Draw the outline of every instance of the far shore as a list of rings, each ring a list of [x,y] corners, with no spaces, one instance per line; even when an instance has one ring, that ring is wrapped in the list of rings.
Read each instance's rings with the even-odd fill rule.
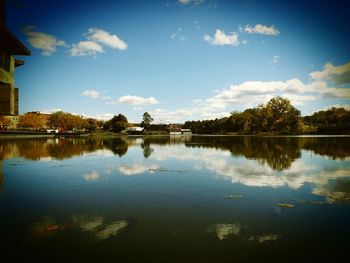
[[[254,137],[350,137],[350,134],[273,134],[269,133],[251,134],[241,134],[237,133],[223,134],[182,134],[176,135],[170,134],[166,134],[163,132],[154,132],[151,134],[130,134],[112,133],[110,132],[106,133],[102,132],[94,133],[49,133],[30,131],[0,131],[0,139],[9,139],[32,138],[85,138],[89,137],[98,138],[107,138],[130,137],[152,137],[167,136],[174,137],[205,136],[228,137],[237,137],[241,136]]]

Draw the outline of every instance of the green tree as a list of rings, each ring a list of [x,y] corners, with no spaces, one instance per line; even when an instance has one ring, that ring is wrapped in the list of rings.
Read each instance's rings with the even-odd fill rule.
[[[289,100],[281,97],[275,97],[270,100],[266,105],[266,114],[268,119],[269,125],[269,130],[280,133],[292,133],[298,131],[299,125],[300,115],[300,111],[295,108],[291,104]]]
[[[148,130],[149,130],[151,124],[154,120],[148,112],[145,112],[143,115],[143,119],[141,123],[141,126]]]
[[[116,117],[116,115],[111,119],[109,125],[109,129],[117,133],[119,133],[127,128],[128,124],[128,120],[127,119],[124,115],[120,114],[118,115]]]

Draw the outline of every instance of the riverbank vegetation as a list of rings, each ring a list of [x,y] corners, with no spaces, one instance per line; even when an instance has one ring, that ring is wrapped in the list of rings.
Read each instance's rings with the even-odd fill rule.
[[[128,127],[140,126],[145,129],[139,134],[148,135],[161,135],[168,134],[171,129],[189,129],[196,134],[255,134],[259,135],[290,134],[350,134],[350,109],[332,107],[332,108],[316,112],[308,116],[302,117],[300,111],[292,105],[288,99],[280,97],[275,97],[263,105],[247,109],[242,112],[235,111],[228,117],[210,120],[188,121],[183,124],[152,124],[153,120],[152,116],[147,112],[143,114],[141,124],[129,123],[127,117],[122,114],[115,115],[112,119],[105,121],[80,116],[60,111],[50,114],[43,114],[34,112],[26,113],[20,116],[17,125],[17,130],[44,131],[48,129],[57,129],[62,132],[67,131],[83,132],[102,136],[105,134],[125,134]],[[0,116],[0,128],[5,131],[11,121],[5,117]]]
[[[264,105],[260,105],[254,108],[249,108],[242,112],[232,112],[230,116],[218,119],[198,121],[186,121],[183,127],[189,129],[194,133],[203,134],[290,134],[350,134],[350,110],[343,108],[333,108],[316,112],[309,116],[302,117],[299,110],[292,106],[289,100],[281,97],[275,97]]]

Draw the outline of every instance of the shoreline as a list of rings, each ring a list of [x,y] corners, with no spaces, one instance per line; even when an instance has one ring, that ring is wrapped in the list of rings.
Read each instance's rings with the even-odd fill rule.
[[[31,132],[0,132],[0,139],[10,139],[33,138],[94,138],[109,138],[132,137],[188,137],[192,136],[201,137],[350,137],[350,134],[181,134],[177,135],[171,134],[129,134],[110,134],[106,135],[100,134],[64,134],[66,133],[56,134],[39,133]]]

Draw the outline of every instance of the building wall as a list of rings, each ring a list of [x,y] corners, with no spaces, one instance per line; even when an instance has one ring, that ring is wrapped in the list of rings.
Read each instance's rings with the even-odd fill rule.
[[[0,61],[1,59],[0,68],[0,115],[14,115],[18,114],[18,89],[16,93],[14,86],[14,77],[15,61],[13,57],[4,51],[0,49]],[[17,106],[16,103],[16,96],[17,98]],[[10,60],[6,62],[5,60]],[[5,65],[9,63],[9,65]]]
[[[1,58],[0,67],[0,80],[1,82],[11,84],[9,85],[14,86],[14,75],[15,65],[15,61],[14,57],[10,55],[5,51],[4,50],[0,50],[0,60]],[[10,63],[9,68],[6,68],[6,64],[8,64],[4,62],[9,55],[9,63]]]

